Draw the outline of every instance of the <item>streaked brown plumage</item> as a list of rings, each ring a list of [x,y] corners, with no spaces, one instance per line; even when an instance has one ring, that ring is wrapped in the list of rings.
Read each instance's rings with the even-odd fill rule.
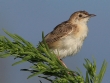
[[[84,11],[78,11],[74,13],[73,13],[67,21],[63,22],[55,27],[52,32],[51,32],[45,36],[45,40],[50,49],[51,50],[61,59],[67,56],[73,55],[77,53],[79,51],[83,44],[84,39],[87,37],[88,31],[87,23],[90,17],[95,16],[94,14],[89,14],[88,12]]]

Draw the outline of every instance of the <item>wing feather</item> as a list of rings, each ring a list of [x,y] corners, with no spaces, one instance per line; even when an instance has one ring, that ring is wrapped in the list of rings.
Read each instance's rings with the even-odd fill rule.
[[[64,22],[55,27],[54,30],[45,36],[45,40],[47,44],[53,43],[57,41],[62,38],[63,38],[69,34],[72,34],[70,33],[74,30],[73,29],[74,26],[69,23],[67,22],[68,21]]]

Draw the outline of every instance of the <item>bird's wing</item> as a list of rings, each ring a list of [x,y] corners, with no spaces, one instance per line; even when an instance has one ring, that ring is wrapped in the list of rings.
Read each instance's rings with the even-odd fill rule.
[[[64,22],[55,27],[53,31],[45,36],[45,40],[47,44],[53,43],[59,40],[60,39],[65,37],[73,32],[75,26],[74,26],[67,22]]]

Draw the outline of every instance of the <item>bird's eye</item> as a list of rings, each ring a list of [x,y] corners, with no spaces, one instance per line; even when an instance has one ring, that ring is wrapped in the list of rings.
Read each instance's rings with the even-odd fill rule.
[[[81,13],[79,16],[80,17],[82,17]]]

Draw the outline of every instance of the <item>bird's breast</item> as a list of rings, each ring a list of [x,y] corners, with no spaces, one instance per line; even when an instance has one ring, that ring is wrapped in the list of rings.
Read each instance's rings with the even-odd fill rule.
[[[79,29],[77,33],[75,31],[75,35],[74,33],[70,34],[64,38],[61,39],[59,43],[60,47],[59,45],[59,48],[53,50],[57,56],[61,57],[59,58],[64,58],[64,57],[76,54],[81,48],[86,37],[87,37],[88,29],[89,28],[85,27],[81,29],[80,30],[80,26]]]

